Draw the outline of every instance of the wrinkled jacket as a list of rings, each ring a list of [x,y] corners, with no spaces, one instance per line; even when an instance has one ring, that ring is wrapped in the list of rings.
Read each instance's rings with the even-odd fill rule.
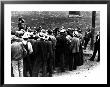
[[[21,42],[13,42],[11,45],[11,59],[14,60],[18,60],[24,57],[22,56],[24,55],[23,52],[23,47]]]
[[[70,35],[68,35],[66,36],[67,40],[69,40],[70,43],[72,38]]]
[[[50,35],[49,36],[49,41],[53,42],[52,43],[52,48],[55,49],[56,43],[56,38],[54,36]]]
[[[22,43],[24,45],[28,44],[27,45],[27,49],[25,48],[28,52],[30,55],[33,51],[32,44],[30,42],[26,41],[23,40]]]
[[[52,43],[45,41],[36,41],[33,47],[33,50],[35,51],[33,51],[36,58],[36,62],[39,62],[46,61],[49,55],[49,52],[51,56],[52,52],[52,48],[50,44]]]
[[[28,39],[28,42],[30,42],[32,46],[33,49],[33,46],[36,41],[37,40],[32,39]]]
[[[35,48],[33,49],[34,51],[35,60],[33,70],[33,76],[38,76],[38,74],[41,67],[42,69],[43,73],[42,71],[42,76],[45,76],[47,71],[46,68],[49,67],[47,63],[49,63],[49,65],[53,66],[51,65],[52,61],[52,53],[53,55],[52,50],[52,42],[50,41],[49,41],[40,40],[36,41],[33,47]]]
[[[71,43],[71,47],[72,53],[76,53],[79,52],[80,41],[79,38],[75,37],[73,37]]]
[[[62,36],[60,36],[56,38],[57,40],[56,46],[56,50],[60,53],[64,53],[68,45],[68,39],[67,41],[66,37]]]

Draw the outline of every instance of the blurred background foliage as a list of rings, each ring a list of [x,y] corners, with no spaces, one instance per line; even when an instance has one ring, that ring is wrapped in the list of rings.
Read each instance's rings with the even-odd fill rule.
[[[65,29],[70,28],[76,28],[76,26],[80,28],[83,31],[81,32],[85,32],[85,31],[87,28],[88,27],[90,28],[92,25],[92,11],[79,11],[80,13],[80,17],[69,17],[70,13],[69,15],[69,11],[12,11],[11,14],[11,30],[14,31],[18,30],[18,19],[21,15],[25,21],[25,24],[29,26],[30,27],[32,28],[30,29],[35,29],[39,27],[40,26],[42,26],[43,29],[53,29],[57,27],[61,28],[63,25]],[[98,11],[96,11],[95,29],[96,32],[100,30],[100,12]]]

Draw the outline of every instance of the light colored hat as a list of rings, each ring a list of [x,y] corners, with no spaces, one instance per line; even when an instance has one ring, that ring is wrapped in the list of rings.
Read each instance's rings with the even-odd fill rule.
[[[39,38],[45,40],[45,37],[43,36]]]
[[[29,37],[27,33],[23,33],[25,34],[21,37],[24,38],[28,38]]]
[[[68,28],[68,30],[71,30],[73,28]]]
[[[61,29],[63,30],[60,30],[61,33],[63,33],[67,30]]]
[[[75,28],[75,32],[76,31],[79,29]]]
[[[33,36],[33,32],[32,32],[28,35]]]
[[[19,30],[25,32],[25,30],[23,29]]]
[[[78,35],[78,31],[75,31],[75,34]]]
[[[45,34],[41,32],[40,31],[39,36],[43,37]]]
[[[11,40],[16,39],[17,39],[19,38],[14,35],[11,35]]]
[[[42,33],[46,33],[46,30],[44,29],[41,30]]]
[[[64,29],[64,26],[62,26],[61,29]]]
[[[78,36],[79,32],[78,34],[78,31],[74,31],[73,34],[73,36]]]
[[[49,38],[49,36],[47,35],[45,35],[45,40],[48,40]]]

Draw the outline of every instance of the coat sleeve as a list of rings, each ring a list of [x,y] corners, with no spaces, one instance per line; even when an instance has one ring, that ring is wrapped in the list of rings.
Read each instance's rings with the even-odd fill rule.
[[[33,51],[33,50],[32,46],[30,42],[28,42],[28,47],[29,53],[30,55]]]
[[[49,56],[52,57],[53,57],[52,43],[50,42],[48,42],[48,48]]]

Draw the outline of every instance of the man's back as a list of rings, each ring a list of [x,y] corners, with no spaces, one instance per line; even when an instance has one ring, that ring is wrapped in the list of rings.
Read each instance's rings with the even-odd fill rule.
[[[64,47],[65,48],[66,43],[67,45],[67,41],[66,37],[62,36],[60,36],[56,38],[57,40],[57,46],[61,47],[62,49]]]
[[[34,45],[33,46],[34,53],[37,58],[38,61],[45,60],[45,59],[47,56],[48,52],[47,43],[44,41],[36,41]]]
[[[80,41],[79,38],[75,37],[73,37],[71,42],[72,52],[73,53],[79,52]]]
[[[18,59],[19,59],[23,57],[23,52],[22,43],[20,42],[13,42],[11,45],[11,58],[15,60]]]

